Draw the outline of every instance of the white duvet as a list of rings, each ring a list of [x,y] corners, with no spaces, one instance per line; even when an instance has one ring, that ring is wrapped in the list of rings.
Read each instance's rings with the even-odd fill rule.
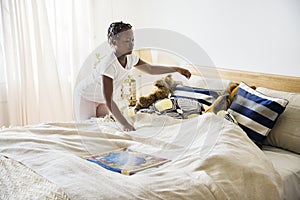
[[[137,131],[127,133],[120,131],[116,123],[111,122],[107,123],[93,120],[82,123],[48,123],[35,126],[10,128],[0,131],[0,153],[10,158],[21,162],[35,172],[63,190],[72,199],[223,199],[281,199],[282,189],[281,179],[271,163],[262,152],[247,136],[238,126],[213,114],[205,114],[196,118],[182,121],[163,116],[155,116],[144,114],[136,115],[134,120]],[[131,176],[122,175],[105,169],[93,163],[82,159],[81,156],[109,151],[121,147],[130,147],[135,150],[171,159],[171,161],[157,168],[148,169]],[[0,190],[7,189],[1,185]]]

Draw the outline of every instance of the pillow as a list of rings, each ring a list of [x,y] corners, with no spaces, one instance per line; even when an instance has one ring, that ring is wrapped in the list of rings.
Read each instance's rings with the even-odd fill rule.
[[[288,104],[288,100],[279,98],[275,98],[268,96],[256,91],[244,83],[242,81],[239,86],[237,94],[232,103],[228,111],[237,121],[239,125],[255,143],[259,146],[262,144],[268,134],[275,124],[277,119],[280,115],[285,109],[286,105]]]
[[[285,110],[282,114],[278,119],[275,125],[265,140],[265,144],[281,148],[295,152],[300,154],[300,94],[285,92],[273,90],[265,88],[260,87],[256,90],[267,95],[279,98],[286,98],[289,102]]]
[[[187,85],[192,87],[203,88],[213,90],[226,90],[228,86],[231,82],[231,81],[225,79],[217,78],[208,78],[200,76],[194,75],[192,75],[186,82],[184,85]]]
[[[177,85],[174,90],[173,95],[172,93],[171,97],[182,98],[186,98],[198,101],[198,102],[209,106],[217,99],[219,95],[220,95],[225,92],[224,91],[218,90],[212,90],[200,88],[185,86],[181,85]]]

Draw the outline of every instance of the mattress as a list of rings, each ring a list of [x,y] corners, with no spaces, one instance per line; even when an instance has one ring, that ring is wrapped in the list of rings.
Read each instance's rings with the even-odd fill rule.
[[[271,160],[275,168],[278,172],[282,178],[283,184],[283,199],[290,200],[299,200],[300,198],[300,155],[292,152],[277,148],[269,146],[263,146],[263,151],[267,157]]]

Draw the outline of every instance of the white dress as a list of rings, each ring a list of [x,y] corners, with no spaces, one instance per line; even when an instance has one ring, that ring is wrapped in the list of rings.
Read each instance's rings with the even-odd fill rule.
[[[140,58],[135,54],[126,55],[127,59],[127,63],[125,68],[120,64],[117,58],[114,53],[111,53],[103,59],[98,65],[91,75],[80,82],[78,88],[80,93],[82,97],[90,101],[98,103],[105,103],[103,92],[102,81],[102,75],[110,77],[113,81],[114,94],[114,98],[118,98],[122,84],[125,78],[131,73],[133,66],[137,64]]]
[[[127,55],[127,63],[125,68],[120,64],[117,58],[113,52],[111,53],[101,60],[101,61],[89,76],[80,81],[75,90],[74,95],[74,107],[75,115],[76,119],[86,119],[96,116],[96,108],[98,104],[105,103],[104,93],[103,95],[102,75],[108,76],[113,79],[113,87],[114,91],[113,94],[113,98],[116,102],[121,99],[121,87],[125,78],[132,73],[133,66],[137,64],[140,58],[135,54]]]

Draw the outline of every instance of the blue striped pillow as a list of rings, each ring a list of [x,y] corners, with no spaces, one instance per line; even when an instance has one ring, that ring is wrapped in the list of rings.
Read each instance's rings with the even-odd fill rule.
[[[192,99],[198,101],[198,102],[209,106],[217,99],[219,95],[223,93],[223,91],[210,90],[208,89],[198,88],[180,85],[177,85],[174,90],[173,95],[172,93],[171,97],[181,98],[185,98]]]
[[[239,86],[237,94],[230,107],[227,111],[234,116],[240,126],[247,134],[256,144],[262,144],[264,140],[273,127],[281,113],[284,111],[288,103],[288,100],[279,98],[275,98],[267,96],[261,93],[256,91],[244,83],[242,81]]]

